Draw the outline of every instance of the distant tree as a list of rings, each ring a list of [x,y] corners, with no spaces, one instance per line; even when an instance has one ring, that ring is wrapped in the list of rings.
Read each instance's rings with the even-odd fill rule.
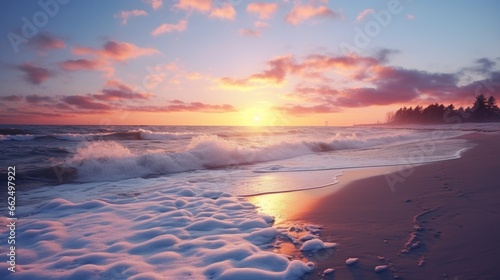
[[[457,110],[453,104],[447,106],[437,103],[429,105],[425,108],[419,105],[414,108],[405,106],[393,113],[391,112],[387,114],[387,122],[390,123],[400,124],[417,123],[447,123],[461,121],[459,122],[474,121],[472,122],[500,121],[500,110],[493,95],[488,98],[483,94],[476,96],[472,107],[459,107]]]
[[[476,96],[476,100],[474,102],[472,110],[471,120],[477,122],[485,121],[488,117],[488,111],[487,100],[484,94],[479,94],[481,95]]]
[[[389,123],[393,123],[395,120],[395,113],[393,112],[387,112],[386,117],[386,122]]]
[[[497,106],[495,98],[492,96],[490,96],[487,101],[487,107],[489,111],[493,112],[497,112],[499,111],[499,107]]]

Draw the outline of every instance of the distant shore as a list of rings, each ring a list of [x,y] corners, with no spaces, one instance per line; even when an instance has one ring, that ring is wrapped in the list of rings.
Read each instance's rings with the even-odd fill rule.
[[[310,279],[448,279],[452,280],[471,279],[500,279],[500,270],[498,266],[500,223],[500,134],[487,134],[474,133],[461,137],[478,145],[465,152],[460,159],[444,161],[414,167],[410,176],[390,187],[386,178],[386,173],[395,172],[397,168],[380,168],[348,171],[340,178],[341,184],[323,189],[250,197],[250,201],[278,216],[277,223],[286,224],[302,223],[324,225],[320,238],[325,241],[340,243],[339,247],[322,258]],[[360,258],[358,263],[349,267],[345,265],[346,258]],[[389,270],[376,274],[373,269],[379,265],[387,265]],[[334,273],[324,277],[320,276],[326,268],[336,268]],[[273,208],[266,209],[265,201],[275,201]]]

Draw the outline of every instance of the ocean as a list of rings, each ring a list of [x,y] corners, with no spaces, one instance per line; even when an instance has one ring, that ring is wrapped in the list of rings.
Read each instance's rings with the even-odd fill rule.
[[[10,257],[3,255],[0,273],[2,279],[91,279],[300,279],[314,268],[314,263],[291,259],[272,251],[279,236],[291,239],[298,250],[313,251],[336,246],[319,240],[319,230],[311,225],[303,227],[312,240],[299,240],[285,230],[274,227],[272,213],[262,213],[243,197],[252,195],[318,188],[334,184],[341,179],[342,170],[383,166],[410,167],[417,164],[459,158],[461,153],[473,146],[465,140],[454,138],[471,132],[465,129],[370,127],[213,127],[191,126],[13,126],[1,125],[0,130],[1,178],[7,184],[8,167],[15,167],[16,227],[16,277],[8,271]],[[5,240],[13,232],[4,227],[0,234],[1,240]],[[9,220],[5,214],[1,222],[8,224]],[[6,200],[0,207],[7,210]],[[4,187],[1,195],[7,195]]]

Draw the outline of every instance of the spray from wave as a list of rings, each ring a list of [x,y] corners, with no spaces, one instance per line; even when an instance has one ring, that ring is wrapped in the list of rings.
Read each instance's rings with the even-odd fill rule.
[[[115,141],[96,141],[87,143],[78,149],[75,155],[65,162],[65,166],[77,169],[77,181],[90,181],[113,180],[160,175],[189,171],[234,166],[285,159],[320,152],[325,152],[337,150],[365,148],[387,144],[411,140],[415,141],[415,135],[411,133],[406,133],[392,136],[382,135],[375,135],[371,137],[366,135],[350,134],[335,135],[326,141],[296,140],[268,142],[259,146],[244,145],[240,143],[213,135],[205,135],[193,137],[185,150],[176,152],[158,151],[134,152]]]

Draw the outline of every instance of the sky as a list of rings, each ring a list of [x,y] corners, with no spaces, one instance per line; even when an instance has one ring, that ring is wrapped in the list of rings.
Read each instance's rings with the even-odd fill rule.
[[[387,113],[403,106],[429,105],[435,102],[463,106],[471,105],[475,96],[482,93],[500,98],[500,16],[500,1],[480,1],[450,0],[439,1],[381,0],[361,1],[333,0],[294,1],[290,0],[265,1],[223,0],[87,0],[49,0],[27,1],[5,0],[0,11],[0,124],[160,125],[248,125],[271,126],[330,125],[347,126],[355,124],[385,122]]]

